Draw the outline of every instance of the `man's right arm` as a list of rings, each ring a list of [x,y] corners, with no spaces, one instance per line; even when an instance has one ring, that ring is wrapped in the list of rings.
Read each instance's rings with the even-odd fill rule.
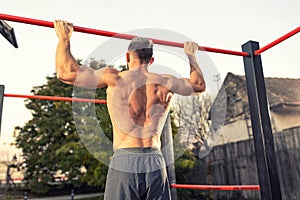
[[[200,93],[206,90],[206,83],[201,70],[197,62],[196,57],[196,53],[198,50],[198,46],[196,43],[192,42],[186,42],[184,45],[184,49],[186,54],[188,57],[190,65],[190,77],[189,81],[191,84],[195,93]]]
[[[115,84],[119,77],[118,75],[119,71],[110,67],[103,68],[96,70],[89,67],[83,66],[79,66],[79,65],[71,53],[70,46],[70,38],[72,34],[73,30],[73,25],[64,21],[56,20],[54,23],[56,34],[58,37],[58,42],[56,52],[56,66],[57,78],[67,84],[75,85],[79,87],[88,88],[92,89],[105,87],[109,85]]]

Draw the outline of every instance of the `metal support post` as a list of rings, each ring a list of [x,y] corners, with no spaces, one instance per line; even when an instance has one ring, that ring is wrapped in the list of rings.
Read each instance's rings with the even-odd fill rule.
[[[169,115],[166,120],[164,128],[162,132],[162,152],[164,157],[167,164],[167,169],[168,179],[171,187],[171,184],[175,184],[176,182],[175,164],[174,155],[173,143],[172,130],[171,126],[170,115]],[[177,192],[176,188],[171,188],[171,198],[173,200],[177,200]]]
[[[255,149],[259,183],[260,185],[260,192],[262,200],[281,200],[282,198],[275,154],[274,144],[268,106],[264,76],[263,72],[261,59],[260,55],[255,55],[255,51],[259,49],[259,42],[250,41],[241,46],[243,51],[249,53],[249,57],[243,57],[244,61],[245,72],[249,104]]]
[[[2,115],[3,106],[4,92],[4,87],[5,89],[4,85],[0,85],[0,136],[1,134],[1,129]]]

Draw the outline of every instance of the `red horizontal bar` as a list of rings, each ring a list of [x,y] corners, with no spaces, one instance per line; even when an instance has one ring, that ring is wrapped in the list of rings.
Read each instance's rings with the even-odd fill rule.
[[[258,55],[267,50],[278,44],[291,37],[299,32],[300,32],[300,26],[290,32],[286,34],[272,42],[265,46],[255,51],[255,55]]]
[[[17,16],[9,15],[0,13],[0,19],[16,22],[28,24],[41,26],[53,28],[54,26],[53,22],[46,21],[35,19],[28,18]],[[91,34],[117,38],[130,40],[134,37],[137,37],[133,35],[132,35],[113,32],[88,28],[81,27],[77,26],[74,26],[74,31]],[[242,56],[248,56],[248,52],[241,52],[229,50],[213,48],[209,47],[200,46],[197,48],[201,51],[204,51],[231,55]],[[156,44],[183,48],[184,44],[180,43],[162,40],[151,38],[150,39]]]
[[[179,184],[171,184],[171,187],[174,188],[190,189],[205,190],[228,190],[226,191],[233,190],[260,190],[260,186],[258,185],[197,185]]]
[[[89,102],[99,104],[105,104],[108,102],[105,100],[89,99],[81,98],[63,97],[53,96],[49,96],[33,95],[29,95],[11,94],[4,94],[5,97],[23,98],[31,99],[46,100],[64,101],[71,102]]]

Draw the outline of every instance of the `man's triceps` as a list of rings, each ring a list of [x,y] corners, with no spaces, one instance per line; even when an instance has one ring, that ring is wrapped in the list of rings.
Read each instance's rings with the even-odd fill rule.
[[[172,77],[170,80],[169,89],[173,92],[180,95],[184,96],[188,96],[193,94],[193,87],[189,80],[190,79],[184,78],[178,78]]]
[[[93,69],[89,67],[85,66],[80,66],[76,72],[72,72],[72,80],[69,80],[69,84],[71,84],[80,87],[89,89],[93,89],[97,88],[97,77],[96,77]]]

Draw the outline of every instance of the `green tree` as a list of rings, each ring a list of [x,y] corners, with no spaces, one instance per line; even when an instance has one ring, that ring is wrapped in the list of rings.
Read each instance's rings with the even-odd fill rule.
[[[100,123],[106,135],[112,138],[112,131],[107,109],[106,105],[102,105],[98,104],[93,107],[93,103],[76,103],[76,106],[80,108],[76,113],[72,112],[72,103],[63,101],[42,100],[28,99],[25,103],[26,108],[30,110],[32,114],[32,119],[27,122],[24,126],[15,128],[16,146],[22,149],[24,161],[23,167],[25,167],[25,179],[27,182],[27,186],[31,191],[42,194],[48,191],[55,177],[58,173],[66,177],[65,183],[71,184],[76,187],[84,183],[93,186],[99,186],[103,188],[106,180],[107,166],[98,161],[84,146],[77,132],[73,116],[82,114],[85,109],[94,108],[97,116],[101,118]],[[33,87],[32,91],[33,95],[62,96],[71,98],[74,94],[74,90],[73,86],[67,85],[58,80],[55,75],[47,77],[47,84],[40,86]],[[76,87],[76,91],[82,92],[86,97],[90,93],[97,99],[105,99],[105,89],[99,89],[95,91],[87,92]],[[92,68],[99,68],[104,66],[102,62],[94,61],[90,63]],[[93,128],[88,122],[84,128],[88,133],[93,131]]]

